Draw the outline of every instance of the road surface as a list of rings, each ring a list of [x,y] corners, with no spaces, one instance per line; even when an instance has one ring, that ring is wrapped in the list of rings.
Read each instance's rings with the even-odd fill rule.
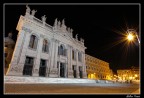
[[[136,91],[138,91],[139,87],[139,85],[137,84],[127,84],[120,86],[100,86],[93,84],[83,84],[85,83],[81,84],[13,84],[7,83],[5,84],[4,85],[4,94],[131,94]],[[141,92],[135,92],[139,94]]]

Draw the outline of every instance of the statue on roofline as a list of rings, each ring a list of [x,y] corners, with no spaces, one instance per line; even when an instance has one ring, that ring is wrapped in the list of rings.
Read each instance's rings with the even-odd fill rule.
[[[75,35],[77,36],[75,36],[78,41],[78,34]]]
[[[58,28],[62,27],[61,26],[61,24],[59,20],[58,22]]]
[[[30,8],[27,4],[26,7],[26,12],[30,14]]]
[[[47,15],[45,15],[41,17],[43,22],[45,22],[47,17],[45,16]]]
[[[31,15],[34,16],[37,11],[38,10],[32,10],[31,13],[32,11]]]
[[[62,25],[65,25],[65,20],[63,19],[62,21]]]

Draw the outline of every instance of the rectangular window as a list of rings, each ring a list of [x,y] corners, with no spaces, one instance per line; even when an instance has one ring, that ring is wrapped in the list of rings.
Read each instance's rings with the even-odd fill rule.
[[[34,58],[30,57],[26,57],[26,58],[23,70],[23,75],[28,75],[32,76],[32,72],[34,60]]]
[[[72,50],[72,58],[74,61],[74,50]]]
[[[46,65],[46,60],[43,60],[41,59],[40,67],[45,67]]]

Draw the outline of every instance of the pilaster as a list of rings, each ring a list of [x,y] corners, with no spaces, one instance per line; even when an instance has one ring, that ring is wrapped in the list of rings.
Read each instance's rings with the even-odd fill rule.
[[[30,33],[33,31],[25,27],[21,27],[23,28],[19,31],[15,47],[12,58],[9,69],[6,75],[16,75],[21,76],[22,74],[23,68],[25,61],[25,55],[26,49],[24,48],[27,48],[28,40],[27,40],[29,36],[28,32],[29,33]]]
[[[73,78],[75,76],[73,76],[72,63],[72,46],[68,45],[68,78]]]
[[[80,78],[79,74],[79,70],[78,61],[79,63],[78,58],[78,50],[76,48],[76,77],[79,78]]]
[[[85,54],[86,53],[82,52],[82,56],[83,58],[82,62],[83,66],[83,78],[87,78],[86,66],[85,61]]]
[[[52,45],[51,52],[52,50],[51,59],[51,64],[49,77],[58,77],[58,73],[57,62],[58,48],[58,40],[57,40],[53,38],[52,41]]]
[[[39,76],[39,73],[40,61],[41,58],[40,57],[42,51],[43,43],[43,38],[44,40],[43,36],[40,36],[40,38],[37,44],[37,55],[35,59],[35,64],[33,66],[33,71],[32,75],[35,76]]]

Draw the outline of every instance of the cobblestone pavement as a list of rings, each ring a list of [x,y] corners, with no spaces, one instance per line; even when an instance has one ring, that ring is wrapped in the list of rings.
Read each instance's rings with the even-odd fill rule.
[[[122,86],[99,86],[92,84],[4,84],[4,94],[131,94],[139,89],[139,85],[137,84],[129,84]]]

